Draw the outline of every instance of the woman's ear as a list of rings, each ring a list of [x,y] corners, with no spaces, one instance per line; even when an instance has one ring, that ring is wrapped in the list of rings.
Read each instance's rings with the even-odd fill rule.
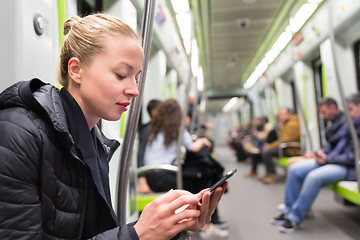
[[[79,59],[75,57],[72,57],[68,62],[68,73],[70,77],[76,84],[80,84],[81,82],[81,63]]]

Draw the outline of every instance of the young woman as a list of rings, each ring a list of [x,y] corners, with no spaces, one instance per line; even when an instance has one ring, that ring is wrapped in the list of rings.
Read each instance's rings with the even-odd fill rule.
[[[131,28],[116,18],[103,14],[95,14],[83,18],[73,17],[64,24],[65,39],[60,51],[59,72],[59,81],[64,87],[60,90],[37,79],[14,84],[0,94],[0,230],[0,239],[86,239],[90,238],[113,239],[170,239],[182,230],[199,230],[209,219],[226,187],[217,189],[210,199],[210,192],[205,190],[196,196],[185,191],[176,190],[170,191],[147,206],[137,222],[119,227],[111,202],[108,175],[108,162],[119,144],[115,141],[106,139],[96,125],[100,119],[119,120],[122,114],[129,106],[131,98],[138,96],[137,84],[141,70],[143,55],[140,38]],[[175,214],[175,210],[189,203],[189,208]],[[204,197],[201,205],[199,202],[200,194]]]
[[[174,99],[168,99],[159,104],[157,108],[157,113],[153,118],[150,125],[148,133],[144,157],[144,165],[173,164],[173,162],[177,156],[177,144],[182,116],[182,111],[178,102]],[[146,175],[147,181],[152,191],[157,192],[167,191],[167,190],[176,188],[176,178],[175,174],[167,172],[154,172]],[[211,142],[205,138],[198,138],[194,142],[189,132],[185,130],[182,138],[183,144],[187,150],[196,152],[206,146],[211,147]]]

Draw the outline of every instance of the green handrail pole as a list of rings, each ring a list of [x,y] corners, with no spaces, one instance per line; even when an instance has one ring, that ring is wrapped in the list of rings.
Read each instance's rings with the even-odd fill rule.
[[[331,45],[331,50],[333,57],[333,61],[335,70],[336,80],[339,90],[340,95],[344,110],[346,118],[349,128],[354,147],[355,163],[356,171],[357,175],[358,189],[360,192],[360,157],[359,142],[358,137],[349,112],[347,104],[345,100],[344,92],[342,84],[340,79],[338,63],[337,61],[335,49],[335,39],[332,21],[332,12],[331,1],[327,1],[328,7],[329,29],[329,33]]]
[[[150,52],[154,15],[155,4],[156,0],[144,0],[144,6],[142,20],[141,34],[143,41],[144,60],[142,66],[142,72],[140,76],[139,87],[139,96],[131,100],[131,104],[127,121],[127,123],[120,156],[120,162],[118,171],[117,188],[117,214],[120,225],[126,224],[126,214],[127,190],[129,170],[131,160],[131,156],[136,133],[141,107],[141,103],[143,91],[145,83],[147,69]]]

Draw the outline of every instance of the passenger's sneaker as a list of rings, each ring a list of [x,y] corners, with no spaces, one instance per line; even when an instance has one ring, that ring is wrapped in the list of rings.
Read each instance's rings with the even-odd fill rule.
[[[227,222],[219,221],[215,223],[212,224],[216,225],[214,226],[222,230],[226,230],[229,229],[229,226]]]
[[[279,230],[284,233],[293,233],[296,229],[296,225],[290,221],[291,220],[285,218],[285,221],[283,225],[279,227]]]
[[[229,232],[226,230],[222,230],[218,228],[213,224],[210,224],[209,228],[206,231],[202,230],[200,232],[200,238],[206,240],[212,239],[214,240],[227,239]]]
[[[249,173],[245,174],[245,177],[256,177],[257,176],[257,172],[255,171],[250,171]]]
[[[278,216],[271,219],[271,223],[274,225],[279,225],[279,226],[284,224],[285,222],[285,216],[283,213]]]
[[[263,183],[272,184],[276,182],[278,180],[276,178],[270,177],[266,177],[261,179]]]
[[[287,206],[283,203],[281,203],[277,205],[277,209],[280,211],[283,211],[286,207]]]

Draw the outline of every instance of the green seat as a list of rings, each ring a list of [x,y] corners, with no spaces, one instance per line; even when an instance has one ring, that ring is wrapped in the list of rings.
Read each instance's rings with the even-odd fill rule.
[[[343,198],[352,203],[358,205],[360,205],[360,194],[358,188],[358,183],[355,181],[341,181],[334,184],[328,186],[328,188],[332,190]]]
[[[277,160],[277,164],[283,167],[286,167],[287,161],[289,158],[290,157],[281,157],[283,158],[278,158]]]
[[[144,207],[149,203],[156,199],[158,197],[162,195],[164,193],[155,193],[153,194],[137,194],[138,210],[139,212],[143,211]]]
[[[165,171],[172,172],[176,174],[180,173],[179,167],[178,167],[174,165],[160,164],[161,165],[145,166],[138,168],[138,175],[156,171]],[[141,212],[147,204],[151,202],[161,195],[165,194],[165,192],[161,192],[163,193],[142,194],[138,193],[136,198],[138,205],[138,211]]]
[[[279,157],[278,158],[274,158],[276,162],[279,166],[286,167],[287,165],[287,160],[291,157],[285,157],[283,156],[283,152],[286,148],[290,147],[294,147],[299,148],[302,153],[302,151],[303,146],[298,142],[288,142],[286,143],[280,143],[278,149],[279,153]]]

